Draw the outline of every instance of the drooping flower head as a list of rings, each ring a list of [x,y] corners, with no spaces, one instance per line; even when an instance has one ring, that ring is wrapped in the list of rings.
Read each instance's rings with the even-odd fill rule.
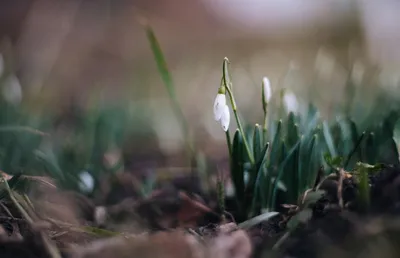
[[[225,132],[228,131],[230,122],[230,111],[228,105],[225,105],[224,107],[222,116],[220,122],[222,127]]]
[[[227,131],[229,127],[230,119],[230,112],[226,102],[226,91],[225,86],[221,85],[218,90],[218,93],[215,99],[214,104],[213,110],[214,112],[214,120],[219,121],[224,131]]]
[[[224,109],[224,108],[226,105],[226,98],[225,94],[222,94],[218,93],[215,99],[214,104],[214,118],[217,122],[218,121],[221,119]]]

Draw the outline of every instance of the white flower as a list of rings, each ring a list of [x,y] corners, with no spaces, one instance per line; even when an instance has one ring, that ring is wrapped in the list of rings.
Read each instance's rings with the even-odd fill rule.
[[[263,80],[263,90],[264,96],[264,100],[267,104],[270,101],[272,94],[270,83],[269,79],[266,77],[264,77]]]
[[[224,107],[226,106],[226,98],[225,94],[218,93],[215,99],[214,106],[214,118],[217,122],[218,121],[220,120],[222,116],[224,111]]]
[[[82,171],[79,176],[80,180],[79,187],[81,190],[82,191],[86,192],[90,192],[93,190],[94,186],[94,180],[91,174],[90,174],[86,171]]]
[[[98,206],[95,208],[94,217],[96,224],[100,225],[104,225],[105,221],[106,223],[107,216],[107,212],[106,207],[102,206]]]
[[[17,77],[13,75],[9,76],[4,83],[3,90],[2,88],[2,93],[6,101],[13,104],[18,104],[21,102],[22,98],[22,89],[19,81]]]
[[[230,121],[230,111],[228,106],[226,104],[223,108],[223,111],[220,122],[222,127],[225,132],[228,130]]]
[[[288,92],[284,94],[283,101],[287,112],[290,113],[290,112],[297,113],[299,109],[299,104],[295,95],[291,92]]]

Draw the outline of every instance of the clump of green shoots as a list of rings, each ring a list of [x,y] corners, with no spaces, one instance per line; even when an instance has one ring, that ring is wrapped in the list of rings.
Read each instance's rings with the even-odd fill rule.
[[[313,188],[321,167],[328,174],[334,169],[343,168],[351,170],[355,168],[359,161],[371,164],[382,162],[398,163],[398,154],[393,138],[393,130],[394,124],[389,121],[396,115],[392,113],[377,124],[372,124],[368,127],[366,132],[359,133],[356,123],[348,117],[344,118],[338,117],[334,122],[322,120],[317,109],[311,103],[306,114],[299,114],[297,96],[289,91],[281,91],[281,110],[286,110],[286,116],[276,121],[268,121],[268,104],[271,99],[272,91],[270,82],[266,77],[262,79],[261,95],[261,101],[264,117],[263,126],[244,124],[239,116],[229,69],[229,60],[225,57],[223,64],[221,84],[218,89],[214,105],[215,120],[219,121],[225,132],[229,151],[231,175],[235,190],[235,196],[238,206],[238,210],[242,212],[240,219],[245,220],[261,213],[275,211],[281,204],[288,203],[294,204],[305,191]],[[227,102],[231,106],[237,127],[232,140],[228,129],[230,116]]]

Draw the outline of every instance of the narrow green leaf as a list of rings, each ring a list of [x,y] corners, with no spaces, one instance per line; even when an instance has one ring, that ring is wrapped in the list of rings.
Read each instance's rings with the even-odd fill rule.
[[[288,116],[287,125],[287,143],[290,149],[299,139],[298,126],[295,122],[295,118],[293,112],[290,112]]]
[[[253,155],[256,162],[260,160],[261,159],[262,145],[262,133],[261,128],[257,123],[254,128],[253,143]]]
[[[243,141],[242,136],[239,130],[236,130],[236,131],[234,135],[232,147],[231,168],[231,174],[235,189],[236,196],[239,201],[239,202],[243,202],[244,198],[245,183],[244,182],[244,162],[243,158],[245,154]]]
[[[55,157],[53,157],[39,150],[35,150],[34,153],[35,156],[42,162],[46,168],[48,172],[52,173],[55,179],[56,178],[63,180],[64,178],[63,172],[62,171]]]
[[[275,135],[270,150],[269,168],[271,169],[274,165],[278,163],[278,158],[280,153],[282,136],[281,130],[282,126],[282,120],[279,120],[278,124],[277,122],[277,127]]]
[[[303,160],[302,157],[306,144],[306,138],[303,134],[300,138],[300,141],[299,146],[297,152],[297,157],[295,158],[296,162],[293,167],[294,171],[298,174],[296,179],[297,183],[296,188],[297,188],[296,197],[304,191],[304,186],[303,182],[305,181],[303,177],[304,174],[305,176],[307,172],[303,170],[303,162],[307,161],[309,160]]]
[[[320,159],[319,161],[320,154],[318,148],[318,142],[317,144],[318,139],[318,135],[314,134],[312,138],[308,151],[308,153],[310,156],[308,167],[306,174],[307,177],[306,182],[307,188],[311,188],[313,185],[315,183],[319,168],[320,168]]]
[[[329,126],[327,121],[324,121],[323,124],[323,132],[326,143],[327,146],[330,153],[331,157],[336,157],[337,155],[334,144],[332,136],[330,131]]]
[[[255,169],[254,167],[255,174],[251,175],[254,177],[250,177],[250,181],[249,188],[248,192],[253,192],[251,211],[254,212],[255,207],[256,209],[258,195],[261,195],[260,191],[263,189],[260,189],[262,179],[265,179],[265,174],[263,173],[265,168],[265,163],[267,159],[267,156],[269,144],[267,143],[264,147],[260,155],[260,157],[256,164]]]
[[[189,127],[185,117],[178,101],[173,81],[169,71],[167,65],[165,58],[159,43],[152,28],[146,24],[145,27],[146,34],[159,72],[162,79],[169,95],[170,101],[171,99],[172,108],[176,116],[179,121],[183,131],[185,138],[188,150],[190,153],[190,159],[193,159],[195,156],[193,144],[190,137]]]
[[[360,147],[365,135],[365,132],[363,132],[357,141],[354,142],[354,146],[350,153],[348,154],[346,159],[344,163],[344,168],[347,169],[354,154],[357,153],[358,149],[360,149]]]
[[[289,151],[287,155],[284,160],[280,166],[278,174],[274,182],[273,188],[272,189],[272,193],[271,197],[272,199],[270,203],[272,204],[272,207],[275,207],[276,200],[278,187],[277,186],[278,183],[281,179],[284,174],[285,170],[286,170],[288,165],[299,146],[300,142],[297,142]],[[284,182],[285,185],[288,185],[286,184],[288,183]]]
[[[368,136],[365,142],[366,142],[365,151],[365,158],[366,158],[365,162],[371,164],[375,164],[377,156],[377,154],[375,146],[375,136],[373,132],[371,132]]]

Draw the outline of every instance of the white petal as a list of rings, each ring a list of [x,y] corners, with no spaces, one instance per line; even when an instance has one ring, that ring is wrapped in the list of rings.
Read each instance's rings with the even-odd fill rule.
[[[299,106],[296,96],[291,92],[289,92],[285,94],[283,99],[285,107],[288,113],[291,112],[295,113],[298,112]]]
[[[272,92],[270,82],[268,78],[266,77],[264,77],[263,80],[263,86],[264,94],[264,98],[267,103],[270,101],[272,94]]]
[[[17,77],[13,75],[12,74],[4,83],[4,87],[3,85],[2,93],[6,101],[13,104],[18,104],[21,102],[22,98],[22,89],[19,81]]]
[[[224,107],[222,116],[220,122],[222,127],[225,132],[229,129],[230,117],[230,111],[228,106],[226,104]]]
[[[214,110],[213,108],[214,114],[214,119],[217,121],[219,121],[221,118],[224,111],[224,107],[226,106],[226,98],[225,94],[217,94],[217,95],[214,102]]]
[[[82,191],[86,192],[90,192],[93,190],[94,184],[94,180],[91,174],[90,174],[86,171],[84,171],[80,173],[79,177],[81,182],[80,181],[79,187],[81,190]]]

